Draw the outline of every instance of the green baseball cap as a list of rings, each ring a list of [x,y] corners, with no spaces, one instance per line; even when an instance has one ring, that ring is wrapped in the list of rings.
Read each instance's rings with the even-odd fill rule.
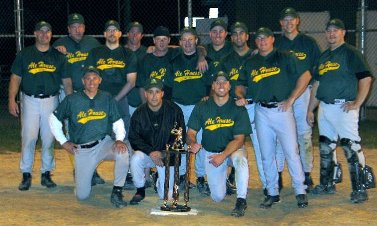
[[[94,73],[99,76],[100,76],[100,71],[99,73],[98,69],[93,66],[89,66],[85,68],[84,67],[84,72],[83,77],[84,77],[89,73]]]
[[[286,7],[288,8],[283,9],[280,14],[280,20],[284,19],[285,17],[290,16],[294,18],[298,18],[299,16],[299,15],[295,9],[291,7]]]
[[[75,13],[71,14],[68,17],[68,25],[75,24],[73,23],[83,24],[85,23],[84,18],[81,14]]]
[[[181,36],[185,33],[190,33],[195,36],[197,37],[197,33],[195,29],[188,27],[186,27],[182,29],[180,33],[180,37]]]
[[[331,19],[326,25],[326,30],[331,26],[333,26],[340,29],[345,30],[345,25],[343,21],[339,19]]]
[[[220,80],[227,81],[229,81],[229,77],[224,71],[220,71],[216,73],[213,77],[213,82],[216,82]]]
[[[132,22],[128,24],[127,29],[126,31],[129,32],[133,27],[134,29],[134,27],[139,29],[140,33],[143,33],[143,25],[140,23],[136,21],[134,22]]]
[[[263,27],[259,28],[256,32],[256,33],[255,37],[257,38],[261,35],[263,35],[267,37],[269,36],[273,36],[273,32],[268,28],[266,27]]]
[[[105,25],[105,30],[104,28],[105,32],[108,28],[108,27],[113,26],[117,29],[120,30],[120,26],[118,22],[114,20],[111,20],[107,21]]]
[[[153,78],[149,78],[146,82],[143,89],[148,90],[152,88],[157,88],[161,90],[163,89],[163,84],[161,80],[159,79]]]
[[[248,29],[245,23],[241,22],[235,22],[231,27],[231,32],[234,32],[235,29],[238,28],[242,29],[244,32],[248,33]]]
[[[227,28],[228,25],[227,24],[224,20],[221,19],[217,19],[213,21],[210,25],[210,29],[211,31],[214,27],[219,26],[223,27],[226,32]]]
[[[45,21],[42,21],[38,22],[35,26],[35,27],[34,31],[38,31],[42,29],[44,27],[48,28],[49,31],[53,30],[52,29],[51,25],[47,22]]]

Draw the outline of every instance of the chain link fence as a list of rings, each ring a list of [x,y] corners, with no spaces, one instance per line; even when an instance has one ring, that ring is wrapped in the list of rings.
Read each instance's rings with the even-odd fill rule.
[[[152,44],[152,35],[154,28],[160,25],[168,27],[173,35],[172,44],[178,44],[178,33],[185,26],[184,21],[190,11],[192,18],[200,17],[204,21],[208,20],[210,8],[218,8],[218,16],[223,17],[231,24],[238,20],[246,23],[252,35],[261,26],[270,27],[276,34],[280,36],[279,16],[282,9],[286,7],[294,7],[299,13],[301,17],[300,30],[316,38],[323,51],[326,47],[323,30],[329,18],[341,18],[347,26],[347,42],[360,47],[361,40],[359,35],[361,20],[360,14],[361,0],[357,1],[341,0],[336,1],[320,0],[303,0],[299,1],[293,0],[278,1],[274,0],[149,0],[111,0],[107,1],[87,0],[38,0],[33,1],[11,0],[3,0],[0,16],[2,23],[0,27],[0,52],[1,56],[0,67],[0,115],[7,114],[7,106],[8,86],[10,74],[10,67],[17,53],[15,31],[15,2],[22,2],[21,7],[23,29],[21,33],[24,46],[32,45],[34,41],[33,30],[35,23],[41,20],[47,21],[53,26],[53,42],[58,38],[67,34],[67,16],[75,11],[84,15],[86,23],[86,34],[93,35],[103,42],[103,26],[107,20],[112,19],[119,21],[123,32],[130,21],[138,21],[144,25],[144,37],[141,44],[148,46]],[[377,1],[365,0],[367,13],[366,20],[366,31],[364,53],[372,69],[373,74],[377,75],[377,63],[375,43],[377,42]],[[367,106],[377,106],[377,91],[375,86],[367,102]],[[207,35],[208,28],[199,28],[203,41]],[[253,46],[252,37],[249,44]],[[125,36],[121,43],[125,43]]]

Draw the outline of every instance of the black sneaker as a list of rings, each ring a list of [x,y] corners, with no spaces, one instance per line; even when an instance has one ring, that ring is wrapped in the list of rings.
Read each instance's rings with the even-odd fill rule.
[[[361,203],[367,200],[368,200],[368,195],[366,190],[360,190],[356,191],[352,191],[351,196],[350,194],[351,200],[351,202],[354,203]]]
[[[29,189],[31,185],[32,177],[30,173],[23,173],[23,176],[22,181],[19,185],[18,189],[22,191],[24,191],[29,190]]]
[[[157,192],[157,185],[158,173],[157,171],[151,174],[152,180],[153,185],[152,183],[152,185],[155,192],[156,194]]]
[[[245,211],[247,208],[247,206],[246,199],[241,198],[237,198],[236,204],[234,209],[232,210],[231,215],[236,217],[240,217],[244,216],[245,212]]]
[[[264,196],[267,197],[268,195],[268,193],[267,188],[264,188],[263,191]]]
[[[122,208],[127,206],[127,202],[123,200],[122,189],[121,187],[114,187],[112,191],[111,198],[111,203],[117,208]]]
[[[237,189],[237,187],[233,184],[231,183],[229,179],[227,179],[226,184],[226,194],[230,196],[231,195],[236,193]]]
[[[272,205],[276,203],[280,202],[280,197],[279,195],[273,196],[267,195],[267,196],[264,201],[264,202],[260,204],[260,208],[266,209],[271,208]]]
[[[314,194],[318,195],[327,194],[335,194],[336,189],[335,186],[336,185],[322,185],[320,184],[316,186],[314,187],[316,188],[312,189],[311,193]]]
[[[123,189],[126,190],[132,190],[136,189],[132,180],[132,176],[130,172],[128,172],[125,183]]]
[[[312,179],[310,173],[305,173],[305,179],[304,184],[307,185],[306,192],[309,193],[313,190],[314,187],[313,186],[314,184]]]
[[[299,208],[304,208],[308,206],[308,202],[307,195],[305,194],[300,194],[296,196],[297,204]]]
[[[53,182],[50,175],[50,171],[46,171],[46,172],[41,174],[41,184],[42,186],[46,186],[48,188],[52,188],[57,186],[56,183]]]
[[[100,176],[97,171],[96,169],[93,174],[91,182],[91,186],[95,186],[97,184],[105,184],[105,182]]]
[[[198,177],[197,179],[197,183],[196,187],[198,188],[199,193],[206,195],[210,195],[210,190],[208,185],[205,181],[204,177]]]

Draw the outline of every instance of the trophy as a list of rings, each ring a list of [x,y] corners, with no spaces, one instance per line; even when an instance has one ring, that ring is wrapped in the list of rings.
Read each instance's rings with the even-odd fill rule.
[[[182,139],[182,127],[177,128],[177,123],[175,123],[174,128],[170,131],[175,137],[173,144],[166,144],[165,163],[165,174],[164,195],[164,199],[163,204],[160,208],[161,211],[182,212],[189,212],[192,208],[188,206],[189,198],[189,189],[190,167],[190,153],[185,148],[184,143]],[[187,167],[187,171],[185,180],[184,193],[184,205],[178,205],[179,193],[179,175],[180,155],[186,153],[187,153],[186,159]],[[168,205],[169,180],[170,176],[170,156],[171,152],[174,156],[174,174],[173,197],[172,205]]]

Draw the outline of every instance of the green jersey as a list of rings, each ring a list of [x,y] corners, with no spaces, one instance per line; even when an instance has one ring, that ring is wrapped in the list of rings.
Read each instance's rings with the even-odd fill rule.
[[[142,102],[140,96],[139,89],[135,83],[135,87],[129,92],[127,96],[129,105],[133,107],[138,107]],[[140,67],[139,65],[142,64],[143,64],[142,59],[145,57],[147,48],[144,46],[140,46],[140,48],[136,51],[134,51],[135,56],[136,55],[138,66],[137,67],[137,76],[139,76]]]
[[[319,60],[318,67],[314,78],[319,82],[316,98],[327,103],[334,103],[336,99],[347,101],[352,101],[356,98],[358,90],[358,81],[366,77],[372,76],[369,67],[358,50],[352,46],[346,43],[345,43],[332,51],[328,49],[322,54]]]
[[[51,46],[47,52],[40,52],[34,45],[25,48],[17,54],[16,58],[12,65],[11,71],[22,78],[20,86],[21,91],[28,95],[37,95],[41,94],[46,95],[57,95],[60,89],[61,79],[70,77],[69,73],[69,66],[64,55],[59,52]]]
[[[66,36],[59,39],[55,41],[53,45],[54,47],[59,46],[64,46],[67,51],[66,57],[68,62],[71,66],[71,70],[70,74],[72,77],[72,81],[73,89],[77,91],[83,90],[83,85],[81,80],[83,73],[83,69],[90,50],[101,45],[98,40],[93,37],[84,35],[79,42],[74,41],[70,36]]]
[[[225,41],[224,47],[219,50],[216,51],[213,47],[212,44],[208,44],[206,47],[207,51],[207,58],[210,64],[212,64],[213,67],[216,68],[219,66],[221,60],[233,51],[232,43],[228,41]]]
[[[297,59],[294,55],[274,49],[273,51],[266,56],[262,56],[258,54],[252,57],[246,62],[243,70],[241,70],[240,83],[248,88],[246,97],[252,99],[257,102],[279,102],[287,99],[295,87],[297,79],[307,70],[299,65]]]
[[[77,92],[67,96],[54,112],[54,114],[61,123],[67,118],[69,122],[70,134],[70,139],[73,143],[82,144],[101,139],[107,135],[111,135],[112,129],[112,124],[121,118],[115,101],[111,95],[105,92],[99,90],[95,97],[91,99],[82,91]]]
[[[249,135],[251,132],[251,126],[249,117],[245,107],[236,106],[234,101],[230,99],[223,106],[218,106],[214,101],[213,97],[211,97],[206,101],[202,101],[195,106],[188,122],[188,127],[196,131],[203,130],[202,141],[202,145],[206,151],[218,153],[223,151],[229,143],[233,140],[235,135]]]
[[[102,81],[100,85],[100,89],[104,91],[108,92],[114,96],[117,95],[126,83],[127,81],[127,73],[135,73],[137,70],[137,59],[134,53],[128,50],[121,46],[115,49],[111,50],[107,46],[103,45],[103,46],[98,47],[91,50],[87,59],[85,63],[86,66],[93,66],[97,68],[100,72],[100,76],[102,77]]]

